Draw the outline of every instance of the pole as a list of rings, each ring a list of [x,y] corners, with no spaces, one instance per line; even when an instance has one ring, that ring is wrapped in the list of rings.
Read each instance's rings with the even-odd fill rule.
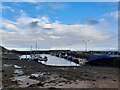
[[[83,41],[85,44],[85,51],[87,51],[88,46],[87,45],[89,41],[90,40],[83,40]]]
[[[30,54],[32,54],[32,45],[31,47]]]
[[[30,56],[32,60],[32,47],[31,45]]]
[[[85,41],[85,51],[87,51],[87,41]]]
[[[26,53],[26,61],[27,59],[27,51]]]
[[[36,55],[37,53],[37,42],[36,44]]]

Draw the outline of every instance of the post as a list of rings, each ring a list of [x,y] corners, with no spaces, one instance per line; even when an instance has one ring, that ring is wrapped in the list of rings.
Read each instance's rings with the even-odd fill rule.
[[[89,41],[90,40],[83,40],[83,41],[85,44],[85,51],[87,51],[87,47],[88,49],[87,45]]]
[[[27,59],[27,51],[26,53],[26,61]]]
[[[37,42],[36,44],[36,55],[37,53]]]
[[[31,47],[30,54],[32,54],[32,45]]]
[[[31,45],[30,56],[32,60],[32,47]]]

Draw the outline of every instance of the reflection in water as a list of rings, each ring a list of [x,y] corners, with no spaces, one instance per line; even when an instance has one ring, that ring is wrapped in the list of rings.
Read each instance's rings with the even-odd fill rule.
[[[79,66],[79,65],[75,63],[62,58],[57,57],[46,54],[41,54],[42,57],[47,56],[48,60],[46,62],[44,61],[39,61],[42,63],[46,65],[57,66]]]

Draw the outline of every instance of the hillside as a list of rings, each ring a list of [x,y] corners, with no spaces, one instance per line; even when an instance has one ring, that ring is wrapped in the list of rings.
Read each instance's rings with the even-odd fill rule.
[[[6,53],[4,52],[9,52],[9,50],[4,47],[0,45],[0,52]]]

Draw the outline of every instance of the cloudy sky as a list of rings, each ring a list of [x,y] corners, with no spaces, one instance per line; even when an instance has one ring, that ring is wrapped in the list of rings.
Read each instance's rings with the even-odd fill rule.
[[[0,7],[2,10],[2,15],[0,18],[2,21],[1,23],[2,27],[0,27],[0,33],[2,36],[2,42],[0,42],[0,44],[10,49],[24,50],[28,49],[29,50],[31,45],[34,49],[35,47],[35,43],[37,43],[39,49],[64,49],[81,50],[85,50],[85,41],[87,42],[88,46],[88,50],[117,50],[118,46],[118,3],[116,2],[85,2],[33,2],[2,2],[2,4]]]

